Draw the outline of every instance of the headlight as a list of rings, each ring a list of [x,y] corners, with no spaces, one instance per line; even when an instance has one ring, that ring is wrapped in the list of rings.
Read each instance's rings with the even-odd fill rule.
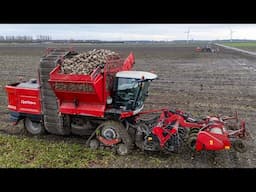
[[[111,104],[113,100],[112,101],[112,97],[108,96],[107,99],[107,104]]]

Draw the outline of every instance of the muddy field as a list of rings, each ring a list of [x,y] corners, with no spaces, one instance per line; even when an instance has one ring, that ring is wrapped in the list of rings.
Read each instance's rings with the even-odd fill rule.
[[[96,48],[104,48],[119,52],[125,56],[129,54],[130,50],[134,52],[136,61],[134,69],[139,70],[150,71],[158,74],[159,78],[151,84],[150,91],[150,95],[145,104],[145,109],[155,109],[164,107],[168,107],[173,109],[178,108],[188,112],[193,116],[200,117],[219,114],[231,115],[237,110],[240,117],[246,119],[246,127],[249,134],[247,139],[248,151],[244,153],[240,154],[232,150],[228,151],[222,151],[215,154],[207,153],[195,153],[189,152],[186,148],[179,154],[168,155],[170,156],[155,154],[145,154],[135,149],[134,153],[123,157],[118,157],[110,164],[103,166],[99,166],[95,165],[95,167],[132,167],[141,168],[162,167],[185,168],[213,168],[217,167],[232,168],[256,168],[256,123],[255,119],[256,113],[256,57],[245,56],[238,53],[220,49],[220,53],[195,53],[195,46],[175,45],[74,45],[73,47],[79,51],[86,51]],[[21,78],[27,79],[36,77],[36,72],[40,58],[43,54],[46,47],[57,47],[55,46],[68,47],[66,45],[0,45],[0,86],[1,90],[0,95],[0,129],[5,129],[10,126],[8,119],[7,102],[4,88],[5,84],[17,81]],[[58,140],[63,139],[67,139],[60,136],[48,136],[44,139]],[[83,142],[82,138],[71,137],[72,142]]]

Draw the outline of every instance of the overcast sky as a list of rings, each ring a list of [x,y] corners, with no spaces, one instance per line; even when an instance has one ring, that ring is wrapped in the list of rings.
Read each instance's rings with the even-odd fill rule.
[[[230,31],[233,31],[232,39],[252,39],[256,40],[256,24],[0,24],[0,36],[13,35],[27,35],[35,37],[38,35],[48,35],[52,37],[52,39],[71,39],[78,40],[76,39],[91,40],[163,40],[167,41],[176,40],[187,40],[187,35],[186,31],[190,30],[189,39],[200,40],[213,40],[230,39],[231,35]]]

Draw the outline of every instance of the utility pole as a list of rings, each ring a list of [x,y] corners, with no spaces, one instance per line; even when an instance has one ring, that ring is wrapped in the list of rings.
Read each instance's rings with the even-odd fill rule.
[[[189,39],[190,29],[187,29],[189,30],[184,32],[187,33],[187,45],[189,43]]]
[[[232,40],[232,36],[235,31],[234,32],[231,28],[230,31],[230,42],[234,41]]]

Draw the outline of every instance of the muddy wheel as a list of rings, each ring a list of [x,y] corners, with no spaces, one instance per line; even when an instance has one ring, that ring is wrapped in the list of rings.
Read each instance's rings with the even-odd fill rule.
[[[26,129],[30,134],[35,135],[40,135],[44,133],[45,133],[45,129],[44,128],[40,122],[36,122],[32,121],[28,118],[25,118],[24,121],[24,125]]]
[[[103,127],[101,131],[101,135],[106,139],[109,140],[116,139],[120,139],[120,136],[118,131],[117,131],[115,126],[109,125],[107,125]]]
[[[128,154],[128,146],[124,144],[120,143],[122,144],[118,144],[117,147],[117,151],[116,149],[117,154],[122,156]]]
[[[118,154],[123,155],[128,153],[131,148],[132,148],[133,144],[132,140],[128,132],[125,128],[120,122],[114,121],[110,120],[112,121],[107,121],[101,124],[100,126],[101,128],[98,133],[96,132],[97,139],[105,146],[109,146],[117,148]]]
[[[188,139],[187,142],[187,144],[190,150],[192,151],[196,151],[196,144],[197,138],[197,134],[191,134]]]
[[[95,150],[98,149],[100,144],[98,140],[94,139],[93,139],[91,140],[90,141],[89,146],[90,148]]]
[[[233,145],[234,149],[238,152],[243,153],[247,151],[247,148],[245,144],[240,140],[235,140],[233,143]]]

